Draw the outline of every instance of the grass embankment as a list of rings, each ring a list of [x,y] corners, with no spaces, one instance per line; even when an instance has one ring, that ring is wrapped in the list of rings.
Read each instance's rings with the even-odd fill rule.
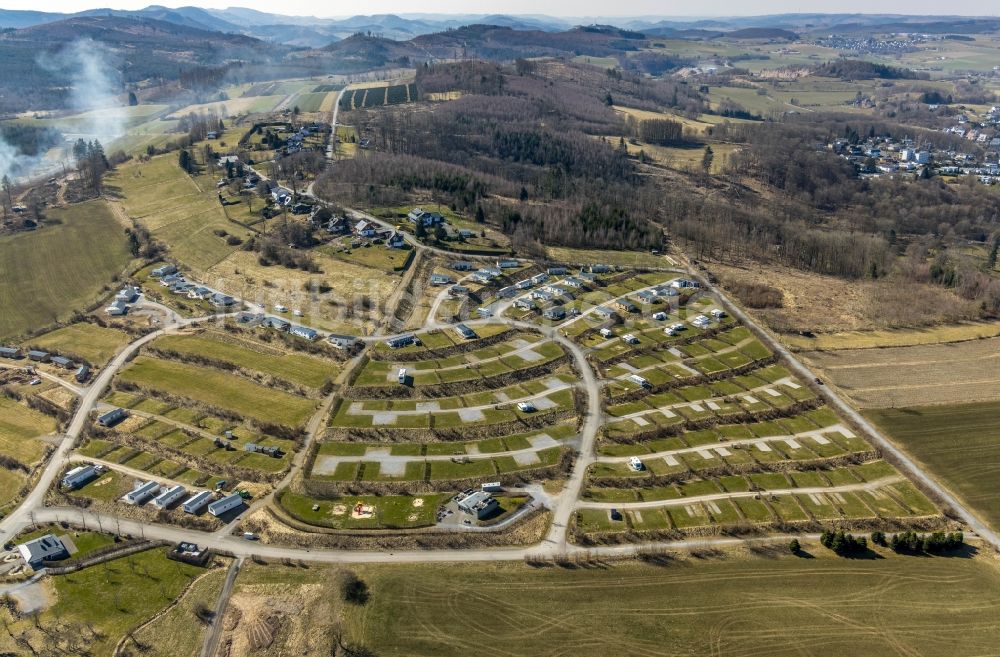
[[[105,286],[111,284],[113,276],[123,270],[131,258],[122,226],[114,218],[104,201],[92,201],[65,207],[45,210],[48,218],[60,222],[34,231],[0,237],[0,333],[0,337],[13,336],[66,319],[75,311],[95,302]]]

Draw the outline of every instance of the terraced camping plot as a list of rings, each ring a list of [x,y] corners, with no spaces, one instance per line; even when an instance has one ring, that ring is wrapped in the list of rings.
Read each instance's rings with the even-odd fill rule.
[[[180,354],[189,357],[198,357],[230,364],[249,371],[259,372],[294,384],[312,388],[319,388],[326,382],[333,379],[339,370],[339,364],[329,360],[284,348],[272,346],[219,331],[205,331],[193,334],[164,336],[151,344],[152,348]]]
[[[319,446],[310,477],[335,481],[442,481],[475,478],[494,478],[500,475],[548,467],[556,464],[568,448],[565,441],[577,434],[574,424],[559,424],[529,433],[504,436],[466,443],[413,443],[373,444],[333,442],[324,442]]]
[[[569,410],[573,409],[572,377],[568,375],[553,375],[542,381],[533,381],[508,387],[495,391],[487,391],[460,396],[420,401],[409,399],[387,400],[343,400],[330,425],[335,428],[382,427],[406,429],[455,428],[460,426],[509,422],[536,416],[543,413]],[[524,399],[534,406],[534,411],[519,410],[515,403]]]
[[[411,382],[415,386],[474,381],[511,373],[521,369],[545,365],[563,356],[564,352],[557,343],[541,340],[539,336],[525,333],[506,341],[483,348],[437,359],[397,362],[386,360],[369,360],[354,382],[354,386],[385,386],[398,385],[398,368],[405,367]]]
[[[118,375],[120,380],[144,389],[193,400],[211,407],[216,407],[265,424],[274,423],[294,428],[301,427],[315,410],[316,402],[278,390],[259,385],[216,369],[144,356],[139,356]]]

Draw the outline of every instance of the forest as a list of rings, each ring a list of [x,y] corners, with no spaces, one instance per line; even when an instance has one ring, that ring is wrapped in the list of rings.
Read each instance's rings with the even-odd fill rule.
[[[623,249],[659,249],[672,239],[696,258],[771,263],[848,279],[878,279],[896,274],[952,288],[964,298],[980,301],[983,316],[1000,314],[1000,283],[946,247],[956,240],[983,242],[996,239],[1000,225],[1000,196],[970,176],[958,185],[935,177],[908,180],[860,177],[854,166],[825,147],[838,138],[855,145],[868,138],[903,137],[955,150],[976,148],[960,138],[878,117],[830,113],[786,117],[781,121],[721,122],[703,137],[683,128],[682,117],[702,115],[708,107],[699,90],[680,81],[652,79],[561,62],[520,61],[511,66],[474,62],[422,66],[416,78],[420,94],[461,90],[461,97],[420,110],[411,106],[353,111],[350,119],[372,137],[378,150],[341,163],[320,177],[316,188],[325,197],[370,207],[398,205],[430,199],[489,222],[510,235],[516,249],[538,254],[545,245]],[[626,139],[657,145],[703,148],[707,140],[734,144],[719,172],[669,170],[626,148]],[[678,119],[628,119],[613,106],[673,110]],[[716,112],[744,119],[741,107],[719,105]]]

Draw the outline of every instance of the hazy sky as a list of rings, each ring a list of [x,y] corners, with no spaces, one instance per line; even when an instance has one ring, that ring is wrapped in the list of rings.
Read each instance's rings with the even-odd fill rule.
[[[626,0],[609,4],[606,0],[550,0],[546,3],[535,0],[481,0],[475,4],[464,0],[368,0],[363,3],[339,2],[317,2],[313,0],[284,0],[278,3],[261,0],[191,0],[187,1],[127,0],[37,0],[31,3],[20,0],[0,0],[0,7],[11,9],[30,9],[48,11],[70,12],[99,7],[138,9],[154,3],[172,7],[188,5],[221,8],[229,6],[244,6],[275,13],[325,17],[383,13],[538,13],[559,16],[692,16],[756,15],[788,12],[946,14],[956,12],[971,15],[995,15],[1000,13],[1000,0],[987,0],[983,2],[955,4],[933,0],[760,0],[754,1],[718,0],[681,1],[673,0]]]

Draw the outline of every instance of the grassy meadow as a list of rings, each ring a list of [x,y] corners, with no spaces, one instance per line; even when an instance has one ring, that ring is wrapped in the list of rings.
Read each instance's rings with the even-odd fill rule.
[[[302,353],[288,351],[234,338],[216,332],[206,332],[193,335],[175,335],[165,336],[156,340],[153,346],[165,350],[173,351],[188,356],[197,356],[233,364],[241,368],[262,373],[306,387],[317,388],[336,375],[339,368],[336,363]]]
[[[178,362],[146,357],[139,357],[118,375],[122,380],[149,389],[194,400],[235,413],[244,417],[266,423],[274,423],[295,427],[303,425],[315,409],[315,402],[301,397],[257,384],[224,371]]]
[[[102,327],[96,324],[81,322],[60,328],[27,341],[32,346],[84,359],[93,364],[104,364],[129,342],[129,336],[120,330]]]
[[[367,566],[355,568],[372,592],[368,605],[344,607],[345,625],[353,639],[382,656],[495,656],[573,654],[579,657],[611,655],[659,655],[772,656],[882,654],[987,654],[1000,636],[992,610],[1000,601],[1000,573],[991,561],[984,559],[894,557],[866,560],[837,559],[818,546],[816,560],[787,557],[695,563],[690,561],[661,566],[627,564],[575,569],[548,568],[532,569],[522,564],[422,564],[418,566]]]
[[[1000,402],[983,403],[871,410],[866,412],[867,417],[917,460],[927,470],[995,528],[1000,528],[1000,500],[995,493],[1000,485]]]
[[[112,283],[113,276],[123,270],[131,259],[123,228],[115,219],[104,201],[91,201],[62,208],[47,209],[47,216],[58,223],[35,231],[0,237],[0,327],[0,337],[10,337],[69,318],[74,312],[96,301],[104,288]]]

